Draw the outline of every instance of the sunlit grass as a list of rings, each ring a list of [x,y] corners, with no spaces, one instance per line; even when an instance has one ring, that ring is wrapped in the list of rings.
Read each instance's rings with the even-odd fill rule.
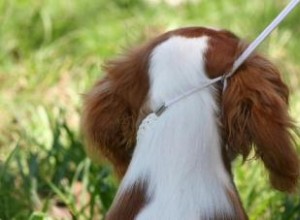
[[[85,155],[79,126],[82,96],[102,74],[101,67],[103,61],[120,53],[124,48],[132,46],[168,29],[192,25],[199,25],[225,28],[233,31],[243,38],[251,40],[265,27],[288,1],[259,0],[247,1],[241,0],[215,1],[203,0],[196,3],[188,3],[172,6],[165,3],[149,3],[153,1],[124,0],[106,1],[67,0],[63,1],[55,0],[42,1],[26,0],[2,0],[0,4],[0,160],[0,219],[73,219],[99,219],[105,213],[111,202],[116,189],[116,181],[109,166],[102,166],[92,163]],[[276,192],[269,187],[264,167],[256,161],[247,161],[243,166],[238,160],[235,164],[235,177],[244,204],[252,219],[300,219],[300,196],[289,196]],[[297,121],[300,113],[299,102],[300,45],[298,40],[300,33],[299,18],[300,10],[298,7],[261,47],[261,51],[277,63],[292,90],[291,111]]]

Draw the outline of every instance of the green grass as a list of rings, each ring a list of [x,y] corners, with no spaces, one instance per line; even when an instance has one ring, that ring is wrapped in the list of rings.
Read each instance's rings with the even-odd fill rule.
[[[102,76],[101,67],[103,61],[120,53],[122,49],[171,28],[190,25],[200,25],[227,28],[247,39],[253,39],[265,27],[288,1],[260,0],[247,1],[241,0],[215,1],[203,0],[198,3],[187,3],[176,6],[171,6],[165,3],[151,4],[147,1],[129,0],[116,0],[112,1],[100,0],[47,0],[43,1],[27,0],[1,0],[0,5],[0,161],[0,219],[100,219],[109,206],[116,190],[117,185],[110,166],[92,163],[85,155],[83,148],[83,139],[80,133],[79,123],[82,100],[81,95],[87,91],[97,79]],[[266,174],[261,164],[256,161],[248,161],[242,166],[239,160],[235,164],[235,177],[244,204],[252,219],[268,219],[279,220],[300,219],[300,197],[282,194],[271,189],[268,184]],[[299,20],[300,8],[298,7],[276,31],[264,43],[259,49],[280,66],[284,78],[292,90],[291,111],[297,121],[300,110],[300,52],[300,31]]]

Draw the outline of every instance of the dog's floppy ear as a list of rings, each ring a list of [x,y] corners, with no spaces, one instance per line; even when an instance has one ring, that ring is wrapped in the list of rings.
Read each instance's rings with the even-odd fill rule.
[[[299,161],[295,150],[293,146],[294,143],[290,133],[294,125],[288,113],[288,89],[281,79],[278,70],[269,61],[258,55],[252,55],[242,66],[229,81],[228,86],[223,96],[223,111],[225,134],[225,139],[227,142],[229,150],[236,154],[242,154],[245,159],[250,152],[253,145],[256,154],[263,162],[269,173],[270,182],[275,189],[290,192],[296,189],[299,176]]]
[[[111,61],[106,64],[104,68],[107,74],[104,79],[98,82],[90,92],[84,97],[84,106],[82,120],[82,129],[87,141],[87,151],[98,156],[101,154],[108,158],[114,165],[118,174],[123,177],[129,164],[135,143],[136,137],[136,123],[139,111],[147,95],[149,85],[147,73],[147,66],[148,59],[143,48],[139,48],[116,60]]]

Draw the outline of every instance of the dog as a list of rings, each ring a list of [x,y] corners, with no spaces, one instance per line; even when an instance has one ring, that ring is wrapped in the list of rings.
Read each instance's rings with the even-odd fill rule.
[[[82,121],[82,128],[88,142],[88,151],[95,155],[103,155],[111,161],[122,180],[114,201],[106,217],[107,220],[222,220],[241,220],[248,219],[235,186],[231,169],[231,162],[240,154],[245,160],[250,152],[254,151],[257,158],[261,159],[269,174],[270,183],[275,189],[285,192],[292,192],[296,189],[299,177],[299,162],[291,134],[295,124],[288,113],[288,105],[289,89],[282,80],[276,67],[264,57],[255,53],[248,58],[228,81],[227,87],[224,91],[222,82],[217,82],[183,98],[166,109],[162,113],[158,111],[166,101],[173,99],[198,86],[230,71],[234,62],[248,44],[227,30],[219,30],[201,27],[188,27],[167,32],[132,50],[117,59],[107,62],[104,67],[106,74],[85,97]]]

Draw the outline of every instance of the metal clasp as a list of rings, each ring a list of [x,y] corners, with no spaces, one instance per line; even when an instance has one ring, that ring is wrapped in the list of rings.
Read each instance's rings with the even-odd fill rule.
[[[159,107],[155,112],[156,116],[160,116],[167,108],[167,105],[166,107],[165,103]]]

